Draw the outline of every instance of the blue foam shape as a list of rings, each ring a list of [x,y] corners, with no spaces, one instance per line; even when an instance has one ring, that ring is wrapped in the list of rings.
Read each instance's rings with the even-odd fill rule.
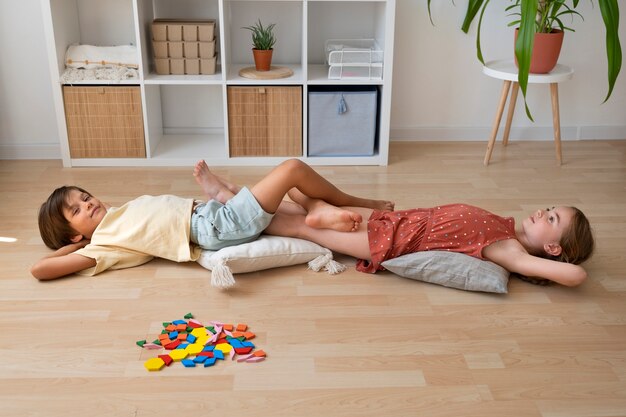
[[[233,338],[232,338],[228,340],[228,343],[234,348],[238,348],[243,347],[242,342],[237,339]]]
[[[179,332],[177,331],[173,331],[169,333],[168,336],[171,340],[173,340],[177,339]]]
[[[210,358],[207,357],[206,361],[204,363],[204,367],[206,367],[213,366],[216,362],[216,357]]]
[[[194,363],[204,363],[208,358],[209,357],[203,356],[196,356],[193,360]]]
[[[172,324],[177,325],[181,324],[185,324],[186,326],[187,322],[188,321],[182,320],[176,320],[172,322]]]
[[[194,335],[190,334],[188,334],[187,337],[187,341],[191,343],[194,343],[197,339]]]
[[[217,350],[213,350],[214,358],[223,360],[224,359],[224,355],[222,351],[218,349]]]
[[[188,359],[184,359],[180,362],[186,367],[195,367],[196,365],[196,363],[192,360]]]
[[[252,342],[246,341],[241,343],[243,347],[250,347],[254,348],[255,346]]]
[[[203,351],[209,352],[213,352],[215,348],[216,347],[212,345],[208,345],[203,348]]]

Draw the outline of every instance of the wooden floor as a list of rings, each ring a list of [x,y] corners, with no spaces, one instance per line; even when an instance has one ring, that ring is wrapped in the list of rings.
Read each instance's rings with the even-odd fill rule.
[[[597,236],[597,255],[587,264],[591,279],[579,288],[539,287],[513,279],[507,296],[471,293],[403,279],[388,273],[369,275],[355,272],[353,267],[336,277],[310,271],[303,265],[237,276],[238,286],[227,293],[209,287],[209,272],[194,264],[179,264],[158,260],[134,269],[40,283],[29,275],[29,264],[49,252],[39,239],[35,216],[41,203],[56,185],[77,183],[114,206],[138,195],[164,193],[200,197],[189,168],[62,168],[59,161],[0,161],[0,358],[0,416],[386,416],[502,416],[557,417],[626,416],[626,141],[564,142],[564,165],[557,168],[551,142],[514,142],[505,150],[497,146],[490,167],[481,165],[486,143],[393,143],[388,167],[318,167],[318,171],[350,193],[395,200],[399,209],[461,201],[479,205],[503,215],[526,216],[534,209],[559,204],[576,205],[590,216]],[[179,365],[154,374],[146,371],[141,363],[155,352],[137,348],[135,341],[156,336],[160,324],[190,312],[203,321],[246,322],[257,335],[256,344],[268,353],[267,361],[258,364],[223,362],[212,368],[186,369]],[[270,168],[215,168],[242,185],[255,183]]]

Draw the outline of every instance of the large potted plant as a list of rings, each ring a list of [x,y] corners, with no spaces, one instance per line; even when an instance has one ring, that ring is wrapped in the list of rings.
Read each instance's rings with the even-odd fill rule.
[[[550,33],[557,31],[563,32],[572,29],[564,25],[563,18],[570,16],[577,16],[582,17],[576,10],[580,2],[579,0],[511,0],[509,6],[503,9],[515,18],[508,26],[518,26],[515,43],[515,56],[519,67],[518,82],[523,95],[526,102],[526,92],[535,42],[536,34]],[[604,101],[608,100],[612,93],[617,78],[621,69],[622,55],[618,31],[619,21],[619,11],[618,0],[598,0],[599,6],[606,30],[606,46],[608,69],[608,92]],[[469,0],[468,7],[462,27],[463,32],[467,33],[472,23],[480,11],[477,32],[477,56],[481,63],[485,63],[481,49],[480,32],[485,10],[491,0]],[[529,118],[533,119],[526,104],[526,112]],[[428,9],[430,15],[430,5],[432,0],[428,0]]]
[[[275,24],[271,24],[267,26],[263,26],[260,19],[254,25],[242,28],[251,31],[252,35],[253,51],[255,66],[257,71],[269,71],[271,67],[271,63],[273,51],[273,47],[276,42],[276,38],[274,34],[274,30]]]

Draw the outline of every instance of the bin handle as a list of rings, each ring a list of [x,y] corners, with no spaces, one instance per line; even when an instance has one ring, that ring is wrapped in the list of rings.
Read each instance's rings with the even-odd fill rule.
[[[342,94],[337,106],[337,114],[340,115],[346,112],[347,112],[347,105],[345,101],[343,93]]]

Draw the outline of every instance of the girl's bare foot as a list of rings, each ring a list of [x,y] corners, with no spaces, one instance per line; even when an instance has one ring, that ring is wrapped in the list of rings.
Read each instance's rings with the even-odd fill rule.
[[[224,205],[228,200],[234,196],[234,194],[227,186],[223,184],[217,176],[212,173],[204,160],[200,160],[194,168],[193,174],[196,181],[200,186],[208,199],[213,199],[218,201]]]
[[[395,203],[391,201],[383,200],[370,200],[371,204],[372,205],[367,205],[363,207],[365,207],[379,210],[388,211],[393,211],[395,207]]]
[[[330,229],[343,232],[352,232],[358,230],[359,227],[362,221],[362,216],[358,213],[346,209],[333,206],[320,200],[309,212],[306,216],[305,220],[305,224],[311,227],[321,229]]]

